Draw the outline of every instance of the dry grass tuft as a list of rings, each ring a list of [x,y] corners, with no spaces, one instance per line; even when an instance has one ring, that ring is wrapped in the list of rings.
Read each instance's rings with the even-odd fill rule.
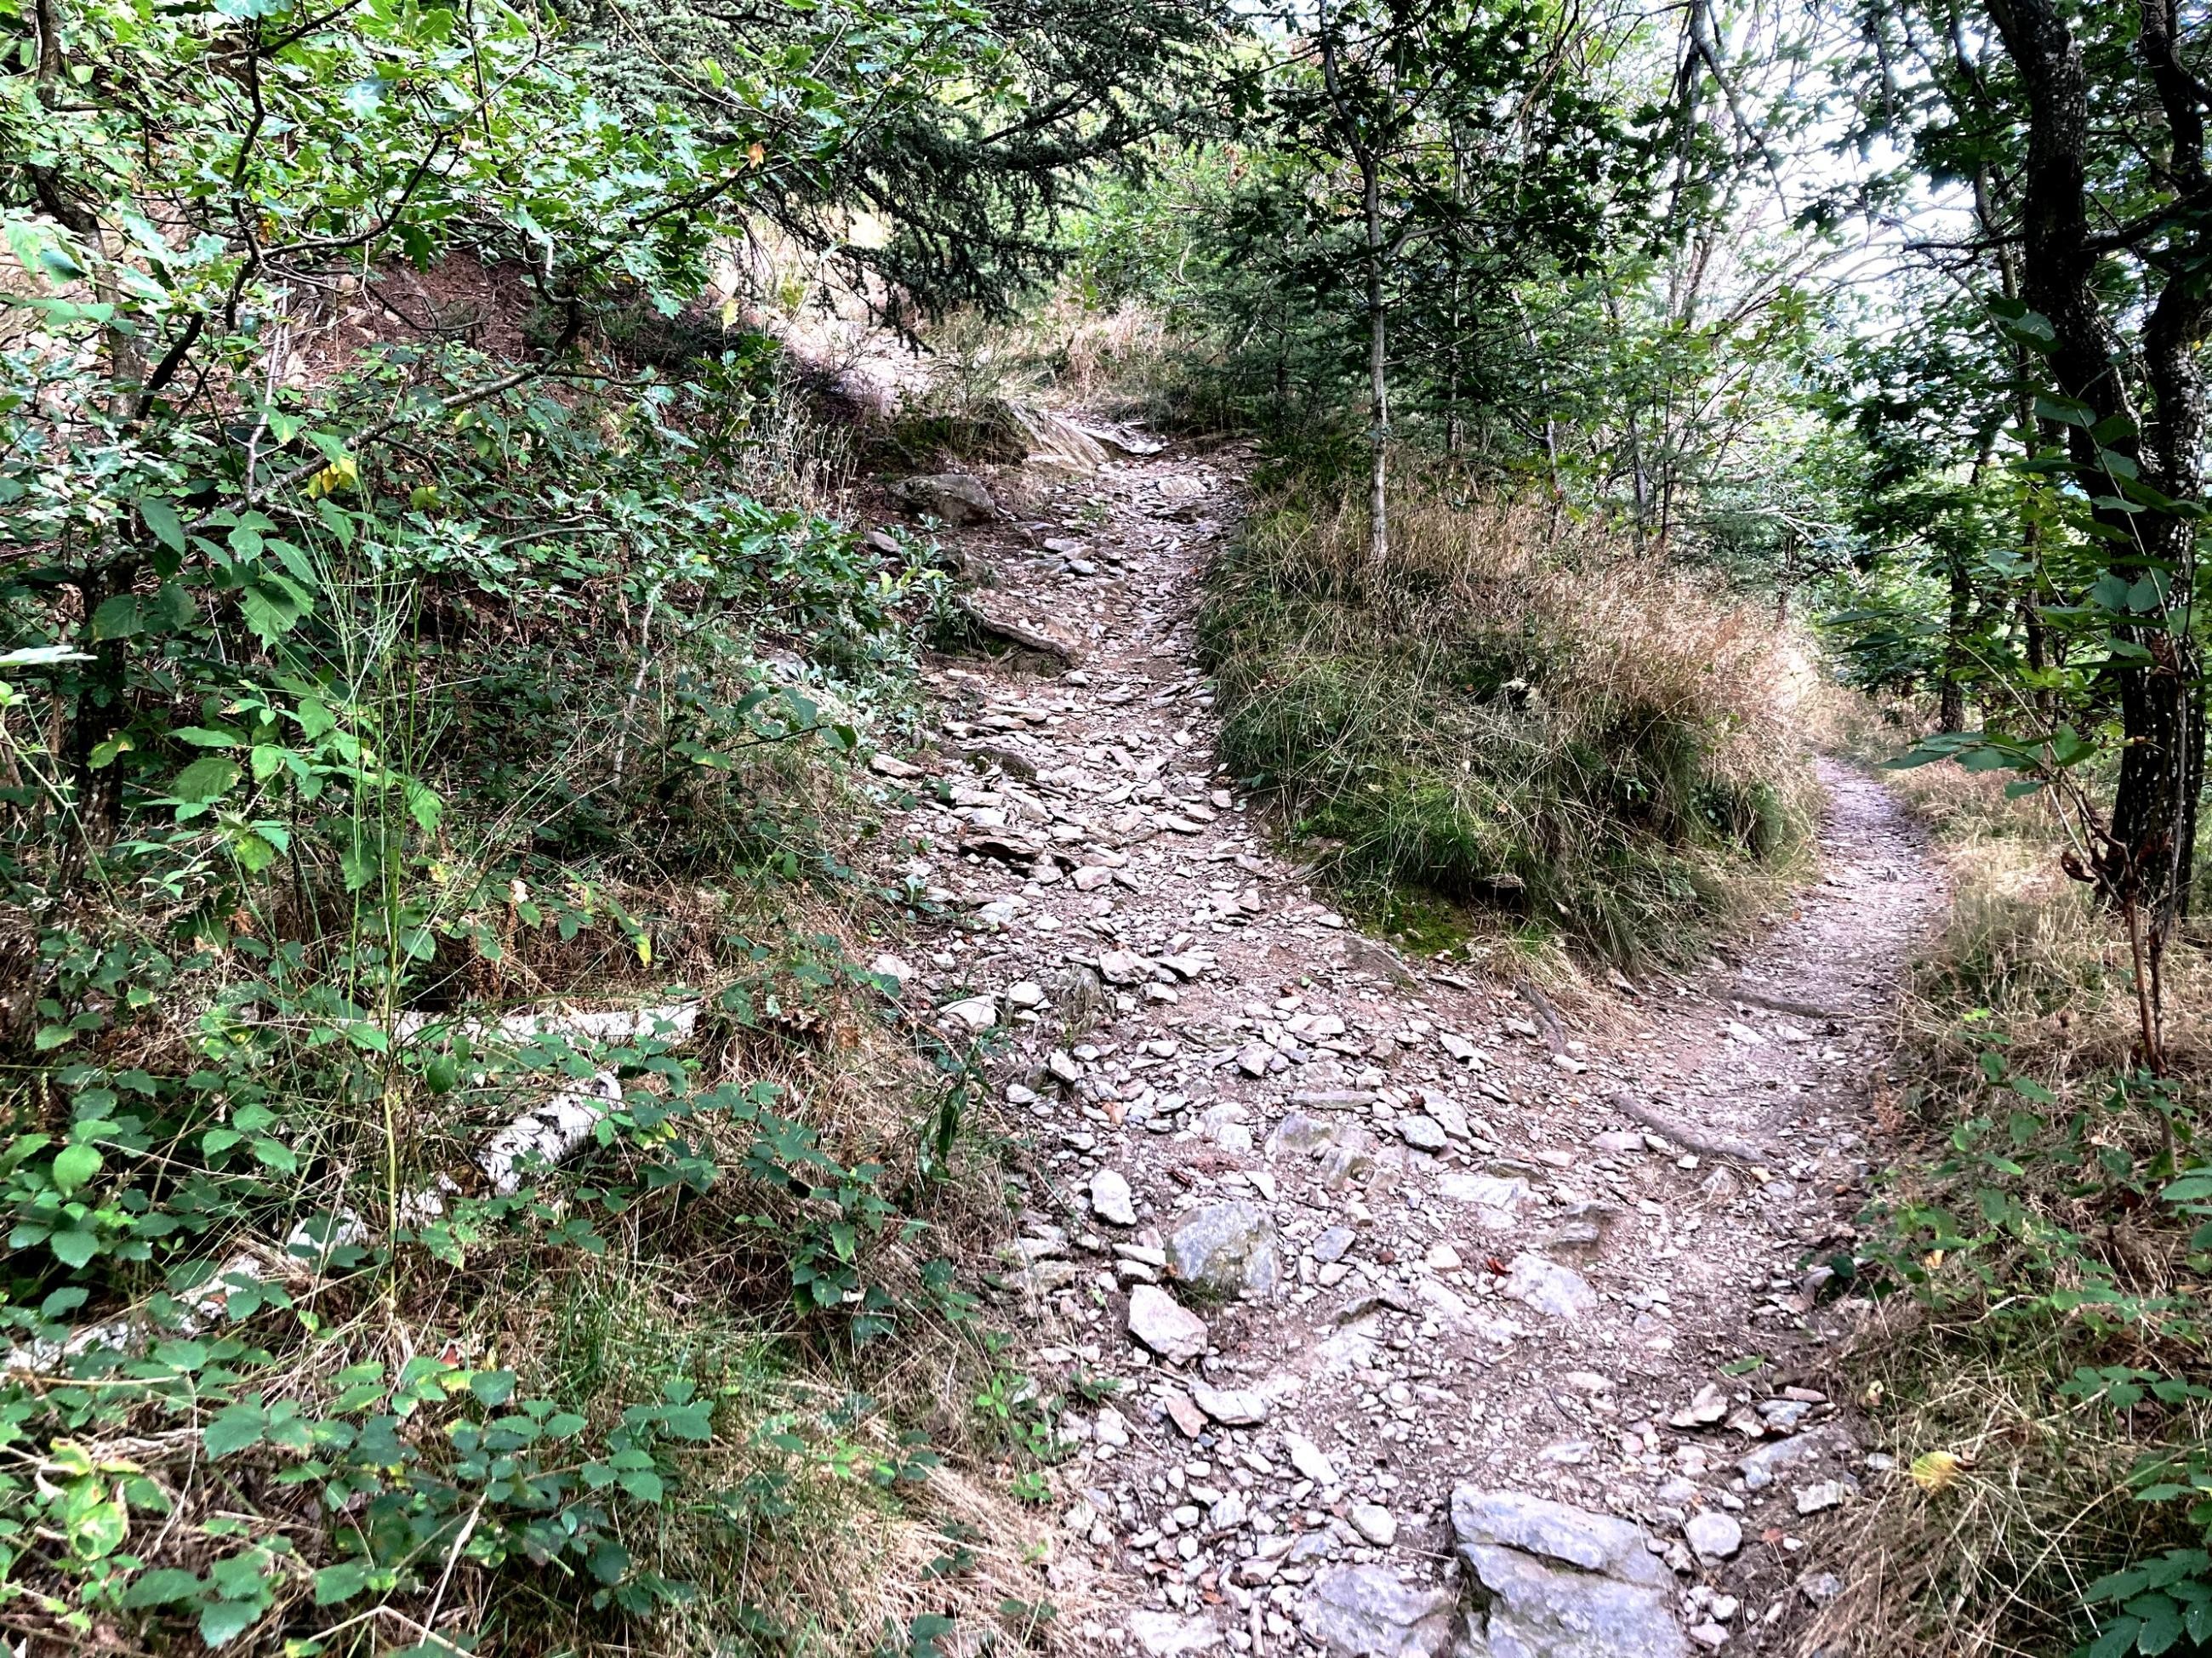
[[[1800,762],[1797,730],[1815,682],[1800,658],[1776,642],[1771,621],[1702,579],[1532,503],[1480,500],[1416,482],[1395,503],[1389,565],[1369,568],[1362,507],[1291,497],[1256,513],[1216,573],[1201,619],[1201,648],[1219,683],[1225,753],[1233,769],[1274,786],[1352,899],[1396,921],[1437,898],[1506,919],[1534,949],[1559,934],[1619,962],[1687,956],[1784,868],[1809,817],[1810,784]]]

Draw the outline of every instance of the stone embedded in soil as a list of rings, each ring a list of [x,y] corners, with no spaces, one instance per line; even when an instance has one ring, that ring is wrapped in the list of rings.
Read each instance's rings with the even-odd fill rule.
[[[1258,1203],[1238,1200],[1205,1206],[1188,1212],[1176,1224],[1166,1241],[1170,1266],[1178,1277],[1219,1293],[1263,1296],[1273,1291],[1280,1277],[1274,1226],[1267,1210]]]
[[[1670,1425],[1679,1429],[1691,1429],[1719,1422],[1728,1414],[1729,1402],[1726,1392],[1716,1384],[1709,1383],[1701,1388],[1689,1405],[1673,1413],[1669,1419]]]
[[[1346,1518],[1355,1531],[1368,1542],[1379,1548],[1387,1548],[1394,1545],[1397,1533],[1397,1522],[1388,1509],[1376,1503],[1354,1503],[1346,1510]]]
[[[1401,1117],[1396,1125],[1401,1137],[1416,1150],[1427,1152],[1440,1152],[1449,1145],[1449,1138],[1442,1126],[1431,1117],[1424,1114]]]
[[[1152,973],[1152,963],[1144,957],[1130,950],[1109,950],[1100,957],[1098,963],[1100,976],[1109,985],[1133,985],[1150,980]]]
[[[1326,1572],[1316,1581],[1303,1608],[1307,1632],[1336,1658],[1438,1658],[1452,1645],[1454,1598],[1447,1589],[1420,1588],[1401,1582],[1393,1572],[1378,1566],[1346,1566]]]
[[[1296,1432],[1285,1432],[1282,1436],[1285,1454],[1300,1476],[1323,1486],[1333,1486],[1338,1483],[1338,1474],[1331,1460],[1310,1440]]]
[[[1112,1225],[1126,1227],[1136,1225],[1137,1220],[1131,1189],[1126,1177],[1113,1170],[1101,1169],[1091,1176],[1089,1193],[1092,1212],[1102,1220]]]
[[[1748,1489],[1755,1491],[1765,1489],[1784,1473],[1820,1460],[1832,1452],[1839,1455],[1848,1448],[1850,1442],[1837,1429],[1816,1429],[1792,1437],[1765,1442],[1740,1459],[1736,1465]]]
[[[1571,1269],[1531,1253],[1522,1253],[1513,1259],[1501,1292],[1548,1316],[1564,1321],[1579,1320],[1594,1312],[1599,1304],[1598,1296],[1584,1278]]]
[[[1166,1412],[1177,1429],[1188,1437],[1195,1440],[1207,1430],[1207,1419],[1205,1414],[1189,1397],[1179,1392],[1170,1391],[1164,1395],[1163,1401]]]
[[[1150,1658],[1187,1658],[1187,1655],[1206,1651],[1219,1644],[1223,1637],[1219,1628],[1206,1619],[1184,1617],[1173,1612],[1157,1610],[1140,1610],[1130,1613],[1127,1625],[1139,1649]]]
[[[1680,1658],[1688,1649],[1674,1614],[1674,1580],[1650,1550],[1649,1534],[1628,1521],[1516,1492],[1462,1485],[1452,1493],[1451,1518],[1458,1552],[1475,1588],[1477,1600],[1455,1658]]]
[[[1846,1500],[1847,1488],[1843,1481],[1827,1479],[1796,1490],[1794,1495],[1795,1509],[1801,1515],[1808,1515],[1841,1505]]]
[[[1326,1264],[1340,1260],[1356,1241],[1356,1235],[1351,1228],[1337,1225],[1326,1230],[1315,1239],[1310,1252],[1316,1261]]]
[[[1742,1546],[1741,1524],[1732,1515],[1719,1510],[1705,1510],[1692,1516],[1683,1527],[1685,1539],[1696,1554],[1706,1559],[1723,1559],[1734,1556]]]
[[[1152,1284],[1137,1284],[1131,1289],[1128,1312],[1128,1329],[1133,1337],[1152,1351],[1170,1360],[1188,1361],[1201,1356],[1206,1348],[1208,1332],[1205,1321],[1177,1303],[1164,1290]]]
[[[1260,1394],[1248,1390],[1218,1388],[1200,1382],[1194,1382],[1190,1388],[1191,1396],[1200,1410],[1214,1420],[1226,1426],[1255,1425],[1264,1421],[1267,1414],[1267,1401]]]
[[[1440,1175],[1435,1186],[1439,1197],[1475,1207],[1477,1223],[1494,1231],[1511,1229],[1525,1211],[1534,1207],[1537,1199],[1530,1181],[1521,1175],[1504,1176],[1455,1171]]]
[[[909,511],[935,517],[950,525],[958,525],[990,520],[997,516],[998,507],[983,483],[966,473],[949,472],[911,477],[896,486],[896,495]]]
[[[973,1031],[981,1031],[991,1029],[997,1023],[997,1008],[994,1001],[989,997],[971,997],[955,1001],[939,1011],[939,1023],[957,1023]]]

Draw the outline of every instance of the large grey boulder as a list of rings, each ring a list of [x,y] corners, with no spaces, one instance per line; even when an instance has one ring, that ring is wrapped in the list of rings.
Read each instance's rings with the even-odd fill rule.
[[[1686,1658],[1689,1645],[1673,1612],[1673,1576],[1648,1547],[1647,1533],[1626,1521],[1514,1492],[1462,1485],[1453,1494],[1451,1515],[1457,1549],[1467,1570],[1471,1601],[1466,1630],[1454,1658]]]
[[[1267,1296],[1279,1285],[1280,1273],[1274,1226],[1267,1211],[1259,1204],[1241,1200],[1204,1206],[1190,1212],[1176,1226],[1165,1243],[1170,1266],[1178,1278],[1222,1294]]]
[[[992,521],[998,516],[998,507],[981,482],[965,473],[950,472],[908,478],[896,486],[896,493],[902,505],[913,513],[934,516],[950,525]]]
[[[1389,1570],[1371,1565],[1340,1567],[1319,1576],[1304,1605],[1306,1631],[1338,1658],[1438,1658],[1451,1645],[1453,1597],[1447,1590],[1419,1588],[1402,1582]]]

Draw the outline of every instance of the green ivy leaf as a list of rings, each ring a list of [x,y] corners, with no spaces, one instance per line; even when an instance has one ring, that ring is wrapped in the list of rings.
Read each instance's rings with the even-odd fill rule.
[[[98,1174],[103,1163],[102,1155],[96,1146],[80,1143],[69,1145],[57,1154],[52,1169],[52,1178],[58,1189],[65,1196],[74,1193]]]

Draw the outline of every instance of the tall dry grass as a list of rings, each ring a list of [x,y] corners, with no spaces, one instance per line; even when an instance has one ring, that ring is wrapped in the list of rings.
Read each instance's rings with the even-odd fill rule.
[[[1219,684],[1225,754],[1234,769],[1275,788],[1302,835],[1353,897],[1389,919],[1440,900],[1518,928],[1532,944],[1562,936],[1618,962],[1687,956],[1784,866],[1809,817],[1810,789],[1795,732],[1814,683],[1764,614],[1705,580],[1537,503],[1484,499],[1419,477],[1398,490],[1388,563],[1371,568],[1360,506],[1292,494],[1258,510],[1214,574],[1200,618],[1201,649]]]

